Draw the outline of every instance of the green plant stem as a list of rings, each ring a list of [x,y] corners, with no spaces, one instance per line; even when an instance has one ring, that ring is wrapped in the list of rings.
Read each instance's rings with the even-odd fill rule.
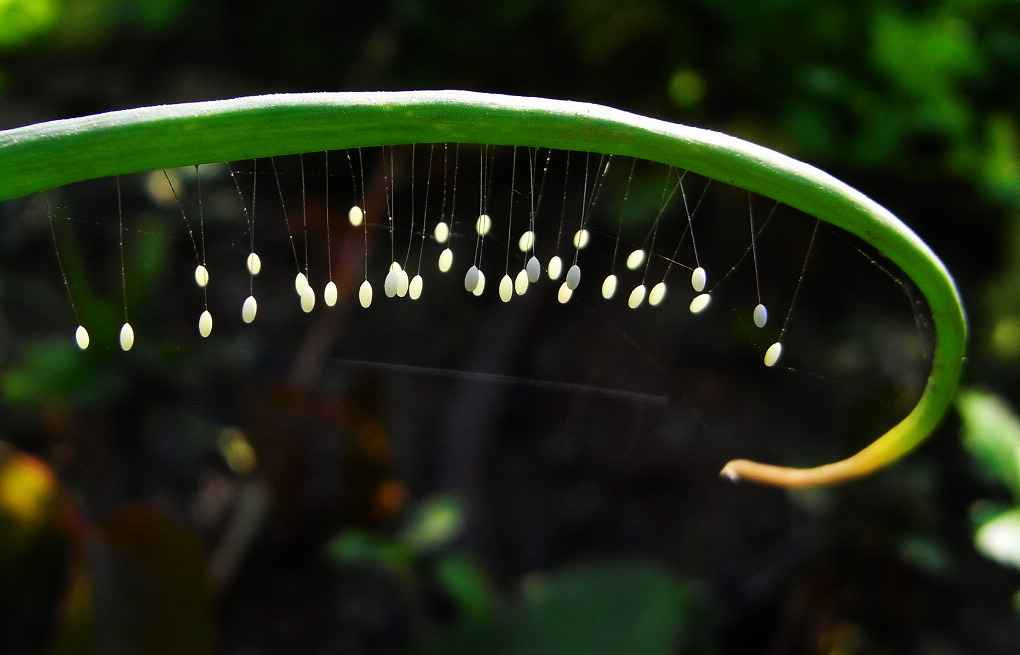
[[[773,151],[721,133],[664,122],[592,104],[457,91],[286,94],[134,109],[33,125],[0,132],[0,201],[81,180],[179,166],[317,151],[410,143],[460,142],[542,147],[630,156],[668,164],[764,195],[835,225],[864,239],[892,260],[916,285],[928,301],[936,331],[932,368],[925,388],[915,408],[898,424],[859,453],[839,462],[809,469],[796,469],[736,460],[725,465],[723,476],[785,486],[810,486],[839,482],[871,473],[904,455],[928,436],[951,404],[965,356],[966,324],[961,302],[952,278],[938,258],[905,224],[867,197],[820,170]]]

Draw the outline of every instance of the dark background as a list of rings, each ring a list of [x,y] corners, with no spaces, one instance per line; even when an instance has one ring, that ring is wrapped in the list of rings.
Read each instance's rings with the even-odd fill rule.
[[[606,346],[537,299],[512,310],[416,308],[393,315],[270,316],[254,333],[228,326],[200,345],[168,308],[188,305],[141,263],[130,269],[149,299],[137,301],[139,324],[162,324],[166,333],[125,356],[100,347],[82,356],[65,339],[70,321],[46,226],[14,224],[27,209],[16,201],[3,206],[0,325],[3,377],[1,486],[0,647],[4,652],[377,653],[418,652],[845,653],[1015,653],[1020,643],[1016,570],[980,554],[973,539],[983,511],[1016,503],[1007,485],[963,447],[959,417],[951,416],[921,451],[886,472],[836,489],[794,494],[719,481],[714,473],[728,457],[749,455],[785,462],[826,461],[866,442],[909,408],[916,381],[910,370],[880,373],[888,353],[915,336],[909,304],[879,300],[864,329],[823,302],[804,305],[805,321],[833,339],[817,349],[824,372],[844,334],[865,330],[867,381],[818,384],[807,374],[769,377],[702,333],[686,335],[681,347],[666,317],[659,327],[622,326],[636,340],[600,383],[653,390],[672,399],[662,411],[580,392],[562,394],[509,380],[489,385],[465,374],[436,376],[351,363],[383,361],[530,376],[526,362],[544,352],[570,374]],[[0,128],[127,107],[283,91],[455,88],[583,100],[732,133],[813,163],[871,195],[904,219],[941,255],[961,287],[973,331],[965,384],[1020,402],[1016,381],[1020,342],[1020,132],[1020,9],[1008,1],[872,2],[593,0],[557,2],[150,2],[14,0],[0,4]],[[157,221],[138,259],[170,265],[179,245]],[[624,362],[634,352],[666,353],[679,369],[635,371]],[[95,187],[82,185],[59,199],[86,212]],[[143,212],[144,195],[126,182],[126,209]],[[843,281],[849,298],[870,287],[868,265],[862,282]],[[115,325],[120,299],[113,290],[104,311]],[[836,259],[816,272],[822,281],[840,265]],[[422,345],[451,356],[432,361]]]

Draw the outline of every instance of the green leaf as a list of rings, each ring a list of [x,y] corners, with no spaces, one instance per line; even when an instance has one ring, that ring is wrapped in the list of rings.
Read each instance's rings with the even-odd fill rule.
[[[49,31],[54,24],[61,10],[59,3],[54,0],[0,0],[0,49],[10,49],[18,46]]]
[[[336,564],[359,566],[376,567],[391,571],[406,571],[412,566],[414,557],[412,549],[401,543],[390,540],[368,530],[360,529],[351,529],[340,533],[330,541],[325,552]]]
[[[445,593],[459,608],[461,617],[468,621],[478,621],[488,618],[491,613],[492,584],[484,569],[467,556],[453,555],[436,562],[434,575],[440,587]]]
[[[966,390],[959,393],[956,403],[963,422],[962,434],[963,444],[977,460],[986,473],[1007,485],[1016,499],[1020,502],[1020,419],[1002,398],[994,394],[973,390]]]
[[[128,385],[126,376],[115,367],[106,365],[108,359],[104,353],[98,352],[83,353],[72,344],[71,338],[60,340],[46,340],[27,347],[20,361],[12,365],[0,374],[0,396],[6,404],[26,406],[41,404],[60,399],[74,398],[79,404],[90,404],[104,402],[126,390]]]
[[[986,556],[1002,564],[1020,569],[1020,508],[1013,508],[980,525],[975,534],[975,543],[979,551]]]
[[[459,535],[463,522],[463,509],[456,499],[446,496],[439,496],[423,501],[418,507],[403,534],[403,540],[419,551],[436,550],[446,545]]]
[[[926,300],[936,328],[930,379],[913,412],[859,453],[833,464],[800,470],[740,460],[730,461],[721,472],[727,477],[792,487],[832,484],[869,474],[904,456],[929,436],[952,402],[966,351],[967,326],[958,290],[944,265],[914,232],[882,206],[826,173],[769,149],[712,131],[669,123],[590,104],[459,91],[416,91],[408,92],[286,94],[144,108],[38,124],[0,131],[0,199],[12,198],[79,180],[163,168],[312,151],[412,143],[462,142],[558,148],[640,158],[667,164],[759,193],[855,234],[874,246],[914,282]],[[954,24],[948,25],[948,44],[970,43]],[[944,115],[956,117],[954,97],[935,105]],[[918,52],[924,54],[944,41],[924,39]],[[955,78],[967,71],[951,68]]]
[[[471,653],[549,655],[561,655],[565,653],[649,655],[699,651],[695,647],[711,629],[693,595],[669,571],[650,563],[624,561],[583,565],[535,578],[524,590],[516,606],[503,615],[484,622],[455,624],[450,630],[414,652],[418,655]]]

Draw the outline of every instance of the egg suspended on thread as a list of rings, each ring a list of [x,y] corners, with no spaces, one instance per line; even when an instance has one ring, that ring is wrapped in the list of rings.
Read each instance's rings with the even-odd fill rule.
[[[354,227],[358,227],[362,225],[364,218],[364,212],[361,207],[357,205],[353,205],[348,212],[348,219],[350,224]]]
[[[692,300],[690,304],[690,311],[694,314],[698,314],[704,311],[709,305],[711,301],[711,295],[708,293],[701,293]]]
[[[764,356],[763,363],[768,367],[774,366],[779,360],[783,350],[781,343],[777,341],[768,348]]]
[[[474,292],[480,281],[481,273],[477,266],[472,265],[465,274],[464,282],[465,290],[472,293]]]
[[[256,317],[257,309],[257,301],[253,295],[249,295],[242,304],[242,320],[246,323],[252,323]]]
[[[120,347],[124,352],[131,350],[134,344],[135,337],[132,326],[127,322],[125,322],[120,329],[119,337]]]
[[[704,290],[707,282],[707,271],[702,267],[699,266],[692,271],[691,284],[694,291],[700,293]]]
[[[666,284],[660,281],[652,287],[648,295],[648,301],[650,306],[658,306],[664,299],[666,292]]]
[[[480,214],[476,222],[475,228],[478,235],[483,237],[488,235],[492,227],[492,218],[487,214]]]
[[[762,328],[766,325],[768,317],[767,309],[764,305],[759,303],[753,310],[753,321],[757,328]]]
[[[84,326],[80,325],[75,329],[75,340],[78,347],[82,350],[86,350],[90,344],[90,336],[87,330]]]
[[[446,248],[441,253],[438,260],[438,267],[441,272],[445,273],[451,270],[453,262],[453,253],[450,248]]]
[[[385,277],[383,286],[385,297],[391,298],[396,295],[397,283],[396,274],[390,270]]]
[[[513,280],[511,278],[508,274],[504,274],[500,281],[498,292],[500,298],[504,303],[508,302],[512,299],[514,288]]]
[[[384,279],[384,293],[386,297],[391,298],[397,295],[399,281],[398,274],[400,270],[400,266],[397,262],[393,262],[390,267]]]
[[[251,252],[246,260],[246,264],[250,274],[253,275],[258,275],[261,270],[261,260],[257,253]]]
[[[572,242],[575,248],[579,250],[586,248],[590,241],[590,230],[582,228],[575,232]]]
[[[436,225],[433,232],[434,237],[437,243],[443,244],[448,241],[450,234],[450,229],[448,224],[444,221],[439,221]]]
[[[628,298],[628,307],[632,309],[636,309],[644,302],[647,290],[645,285],[642,284],[635,287],[631,292]]]
[[[636,270],[641,267],[645,260],[646,256],[646,252],[642,249],[636,249],[629,254],[626,261],[626,265],[629,270]]]
[[[473,292],[473,294],[477,297],[482,295],[485,287],[486,278],[483,272],[479,270],[477,284]]]
[[[552,280],[557,280],[562,274],[563,263],[561,257],[556,255],[551,258],[547,267],[547,275]]]
[[[306,284],[302,289],[300,293],[300,302],[302,310],[306,313],[310,313],[314,308],[316,297],[313,289],[310,285]]]
[[[371,283],[366,279],[361,283],[359,290],[359,302],[363,308],[367,308],[371,305],[373,297],[373,289]]]
[[[203,288],[207,287],[209,280],[209,273],[206,266],[200,264],[196,266],[194,274],[195,281],[198,287]]]
[[[308,287],[309,283],[306,275],[302,272],[298,272],[296,275],[294,284],[295,290],[300,297],[303,292],[304,288]]]
[[[514,278],[514,290],[517,295],[522,296],[526,293],[529,287],[530,283],[526,269],[521,269]]]
[[[335,306],[338,300],[338,289],[336,284],[330,279],[325,286],[323,293],[323,298],[326,305],[330,307]]]
[[[397,274],[397,296],[402,298],[407,295],[409,288],[410,280],[407,271],[402,268]]]
[[[565,283],[571,291],[575,290],[579,285],[581,274],[581,270],[578,264],[574,264],[568,269],[565,281]]]
[[[573,291],[566,282],[565,282],[560,285],[557,296],[558,303],[565,304],[572,298]]]
[[[604,280],[601,289],[602,295],[604,299],[609,300],[613,298],[617,289],[618,279],[615,274],[608,274]]]
[[[530,251],[534,248],[535,240],[535,232],[528,230],[521,234],[518,243],[518,248],[522,253],[526,253]]]
[[[527,261],[525,269],[527,274],[528,281],[533,284],[538,282],[541,276],[541,264],[537,257],[533,256]]]
[[[419,299],[423,290],[423,279],[420,274],[416,274],[410,281],[408,285],[408,295],[410,299],[415,300]]]
[[[209,310],[204,310],[201,314],[198,323],[199,334],[204,338],[209,337],[211,333],[213,325],[212,315]]]

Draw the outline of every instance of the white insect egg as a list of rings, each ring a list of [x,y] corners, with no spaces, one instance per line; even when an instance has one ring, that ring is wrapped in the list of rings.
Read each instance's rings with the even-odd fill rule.
[[[524,268],[517,273],[514,282],[514,289],[517,295],[524,295],[528,289],[530,283],[527,272]]]
[[[478,285],[481,272],[476,266],[472,265],[465,274],[464,283],[466,291],[473,292]]]
[[[119,335],[120,346],[123,351],[129,351],[133,347],[135,338],[132,326],[126,321],[122,326]]]
[[[492,221],[490,215],[482,213],[478,218],[475,225],[476,233],[480,236],[487,236],[492,227]]]
[[[196,268],[194,274],[195,281],[198,287],[205,288],[209,282],[209,274],[207,268],[203,265],[199,264]]]
[[[518,244],[519,250],[525,253],[533,249],[535,242],[535,234],[532,230],[527,230],[520,236]]]
[[[391,268],[387,273],[384,280],[384,292],[387,297],[392,298],[397,294],[398,286],[398,273]]]
[[[582,228],[573,234],[573,244],[576,249],[582,249],[586,248],[590,241],[590,234],[589,230]]]
[[[438,267],[440,271],[444,273],[449,271],[451,269],[453,262],[453,253],[450,248],[446,248],[441,253],[438,260]]]
[[[478,282],[473,292],[474,296],[481,296],[484,290],[486,277],[482,271],[478,271]]]
[[[85,350],[89,347],[90,341],[90,337],[87,329],[83,326],[79,325],[76,329],[75,334],[75,340],[78,346],[81,350]]]
[[[353,205],[348,212],[348,220],[352,226],[357,227],[363,223],[364,217],[364,212],[361,207],[357,205]]]
[[[766,325],[768,317],[767,309],[764,305],[759,303],[753,310],[753,321],[757,328],[762,328]]]
[[[361,283],[359,290],[359,302],[363,308],[367,308],[371,305],[373,297],[373,291],[371,283],[366,279]]]
[[[556,281],[562,274],[563,263],[561,258],[558,255],[551,258],[547,267],[547,273],[549,278]]]
[[[693,290],[700,293],[704,290],[707,280],[707,273],[705,269],[699,266],[692,272],[691,282]]]
[[[420,274],[416,274],[410,281],[408,287],[408,296],[413,300],[420,298],[423,288],[423,279]]]
[[[509,302],[513,295],[513,281],[509,275],[510,274],[505,274],[501,279],[498,290],[499,297],[504,302]]]
[[[257,303],[255,298],[253,295],[249,295],[245,300],[242,306],[242,320],[246,323],[252,323],[255,318],[257,311]]]
[[[581,270],[578,264],[574,264],[569,268],[565,279],[565,283],[571,290],[575,290],[579,285],[581,274]]]
[[[646,252],[642,249],[638,249],[631,252],[628,256],[626,262],[627,269],[636,270],[641,267],[645,260],[646,256]]]
[[[666,292],[666,284],[663,282],[659,282],[653,286],[648,295],[648,301],[651,306],[658,306],[664,299]]]
[[[448,224],[444,221],[439,221],[434,228],[434,237],[437,243],[446,243],[450,235],[450,229]]]
[[[328,307],[335,306],[338,300],[338,289],[336,284],[331,279],[325,286],[323,294],[324,301]]]
[[[200,316],[198,324],[199,333],[203,338],[208,337],[211,333],[213,325],[212,315],[208,310],[204,310]]]
[[[777,363],[782,353],[782,346],[780,342],[774,342],[767,350],[764,356],[763,361],[766,366],[771,367]]]
[[[615,294],[617,288],[618,280],[617,276],[614,274],[610,274],[604,279],[601,290],[603,298],[607,300],[611,299]]]
[[[541,264],[537,257],[533,256],[527,261],[525,269],[529,283],[535,283],[539,281],[541,274]]]
[[[557,296],[558,303],[565,304],[571,299],[574,290],[570,288],[566,282],[565,282],[560,285]]]
[[[701,313],[703,311],[708,307],[711,301],[711,295],[707,293],[701,293],[692,300],[690,304],[690,311],[695,314]]]
[[[316,298],[314,290],[311,286],[306,284],[300,292],[300,302],[302,310],[306,313],[310,313],[314,308]]]
[[[305,274],[301,272],[296,274],[294,285],[295,290],[299,296],[302,295],[304,288],[308,287],[309,283],[307,278]]]
[[[409,275],[405,270],[401,269],[397,274],[397,293],[398,297],[404,297],[407,295],[409,288]]]
[[[261,261],[259,256],[254,252],[249,254],[247,261],[247,267],[251,275],[258,275],[261,269]]]
[[[628,300],[628,307],[635,309],[641,305],[644,301],[646,293],[646,286],[642,284],[635,287],[630,294]]]

